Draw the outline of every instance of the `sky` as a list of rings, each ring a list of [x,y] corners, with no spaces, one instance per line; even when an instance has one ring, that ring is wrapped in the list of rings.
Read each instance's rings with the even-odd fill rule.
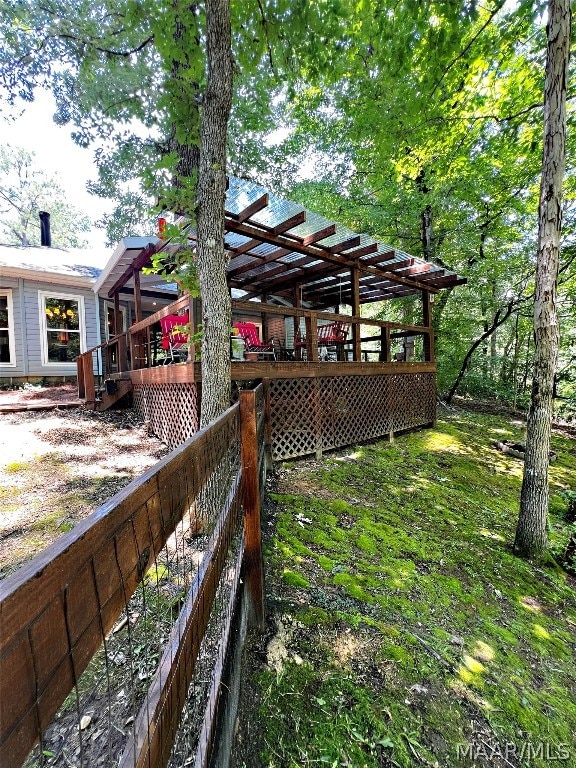
[[[65,192],[70,203],[83,211],[93,220],[100,218],[105,211],[111,210],[111,203],[89,194],[86,189],[86,182],[97,177],[91,149],[83,149],[74,143],[70,135],[73,130],[71,126],[62,127],[55,124],[51,118],[55,110],[52,94],[45,91],[37,91],[36,100],[30,104],[21,103],[21,105],[12,109],[10,121],[0,113],[0,141],[3,146],[8,145],[21,148],[35,153],[38,168],[46,173],[55,175]],[[105,242],[106,238],[104,230],[93,227],[91,231],[85,235],[89,246],[108,252]]]

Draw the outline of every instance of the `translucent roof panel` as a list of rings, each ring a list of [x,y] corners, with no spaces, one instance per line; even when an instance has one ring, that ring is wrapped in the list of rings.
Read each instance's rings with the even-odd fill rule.
[[[295,203],[271,196],[268,206],[254,214],[250,220],[265,227],[272,229],[276,228],[296,215],[302,213],[305,209],[299,204]]]
[[[248,180],[230,177],[226,200],[227,228],[226,243],[230,251],[231,285],[241,285],[249,282],[265,291],[288,291],[293,283],[300,283],[319,295],[331,295],[342,288],[350,293],[351,269],[355,264],[359,264],[361,292],[371,301],[380,293],[382,299],[399,293],[405,294],[466,282],[454,273],[405,252],[364,233],[356,233],[347,227],[324,216],[306,209],[298,203],[283,199]],[[243,251],[234,256],[233,250]],[[304,214],[306,220],[297,222]]]
[[[266,193],[265,189],[251,182],[230,176],[229,179],[229,186],[226,195],[226,210],[233,215],[238,215],[252,204],[254,203]]]

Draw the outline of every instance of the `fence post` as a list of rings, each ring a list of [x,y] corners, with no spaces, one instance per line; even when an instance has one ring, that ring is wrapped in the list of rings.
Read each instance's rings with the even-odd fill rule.
[[[90,407],[94,406],[96,394],[95,391],[95,381],[93,367],[93,357],[91,352],[82,355],[84,392],[86,403]]]
[[[76,359],[77,370],[77,374],[78,394],[79,399],[84,399],[85,397],[84,367],[83,360],[83,356],[79,355]]]
[[[241,390],[240,397],[241,448],[242,472],[242,492],[244,512],[245,541],[244,568],[248,599],[248,615],[251,626],[264,630],[264,589],[260,513],[259,465],[259,447],[257,439],[256,408],[255,390]]]

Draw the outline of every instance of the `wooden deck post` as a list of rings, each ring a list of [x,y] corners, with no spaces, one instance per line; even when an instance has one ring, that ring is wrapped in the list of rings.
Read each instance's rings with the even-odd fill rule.
[[[380,335],[381,345],[379,360],[381,362],[390,362],[391,352],[390,327],[382,327]]]
[[[140,322],[142,319],[141,288],[140,273],[140,269],[134,269],[134,290],[135,312],[135,322]]]
[[[298,309],[301,307],[301,286],[299,282],[294,285],[294,290],[293,303],[295,308]],[[300,334],[300,327],[301,317],[297,312],[293,319],[293,323],[294,345]],[[297,360],[300,360],[302,356],[302,348],[295,348],[295,355]]]
[[[262,379],[264,395],[264,406],[265,428],[265,444],[267,467],[271,468],[273,463],[272,458],[272,422],[271,411],[270,388],[270,377],[266,377]]]
[[[83,355],[81,355],[76,358],[77,373],[77,377],[78,395],[79,399],[84,399],[85,397],[84,367],[83,366]]]
[[[352,302],[352,314],[355,318],[360,316],[360,299],[359,276],[359,269],[357,263],[351,270]],[[358,323],[353,323],[352,327],[353,349],[353,360],[357,362],[361,361],[361,325]]]
[[[126,334],[122,333],[118,338],[118,372],[124,372],[128,370],[127,346]]]
[[[264,584],[261,537],[259,471],[259,448],[257,438],[256,409],[255,390],[241,390],[240,396],[241,450],[242,472],[242,492],[244,512],[245,545],[244,564],[248,601],[248,615],[250,624],[260,630],[264,630]]]
[[[122,317],[120,307],[120,302],[119,291],[115,292],[113,297],[114,305],[114,325],[113,332],[114,336],[120,335],[122,328]]]
[[[87,353],[82,355],[83,375],[84,390],[85,400],[87,405],[93,406],[95,401],[95,384],[92,353]]]
[[[432,310],[429,291],[423,291],[422,294],[423,316],[423,326],[428,327],[428,333],[423,337],[424,345],[424,362],[434,362],[435,358],[434,341],[434,333],[432,325]]]
[[[306,335],[307,357],[307,361],[318,362],[318,337],[317,314],[314,312],[306,316]]]

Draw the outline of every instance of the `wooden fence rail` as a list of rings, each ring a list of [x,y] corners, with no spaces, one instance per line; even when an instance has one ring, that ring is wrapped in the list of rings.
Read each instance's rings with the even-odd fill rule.
[[[162,553],[181,545],[183,554],[192,536],[203,534],[202,551],[195,550],[195,568],[185,562],[176,581],[189,580],[179,614],[168,637],[151,684],[140,703],[130,737],[124,745],[120,766],[165,766],[169,758],[197,658],[233,539],[241,539],[236,559],[243,560],[242,510],[245,517],[249,556],[243,562],[257,624],[263,621],[262,586],[262,578],[259,533],[259,476],[254,470],[254,457],[262,454],[255,441],[263,442],[263,419],[255,417],[258,406],[262,412],[263,394],[261,385],[256,391],[241,392],[241,400],[85,519],[72,530],[0,584],[0,765],[4,768],[21,766],[37,742],[39,758],[25,765],[54,765],[44,744],[44,734],[69,693],[79,689],[81,676],[100,647],[109,641],[111,630],[123,614],[133,620],[128,608],[131,596],[145,585],[151,568],[160,571]],[[197,765],[205,764],[214,726],[209,720],[197,744],[206,754],[196,755]],[[212,712],[219,688],[217,681],[209,695]],[[76,765],[92,765],[88,755],[83,758],[82,747]],[[174,538],[177,527],[184,531],[180,544]]]

